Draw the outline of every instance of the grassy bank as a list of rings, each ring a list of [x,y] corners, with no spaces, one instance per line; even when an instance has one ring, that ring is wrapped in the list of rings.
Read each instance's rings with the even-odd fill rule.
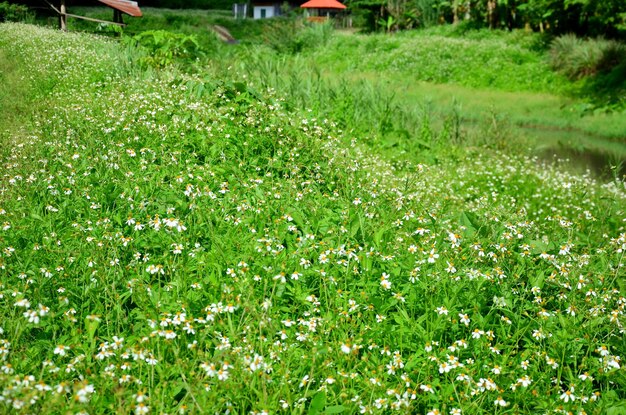
[[[28,90],[20,73],[18,65],[6,56],[6,52],[2,51],[0,54],[0,83],[6,86],[0,92],[0,108],[3,108],[0,112],[0,125],[2,125],[2,130],[1,134],[8,136],[14,136],[19,129],[19,125],[27,123],[26,117],[28,119],[27,109],[31,103],[26,99],[19,99],[28,95]]]
[[[329,113],[346,111],[355,96],[365,91],[381,90],[359,101],[375,108],[371,111],[360,109],[364,118],[372,121],[383,134],[383,146],[400,147],[419,152],[422,146],[402,136],[416,137],[425,112],[433,118],[428,121],[439,129],[452,119],[458,119],[458,134],[467,143],[482,142],[491,134],[500,148],[504,145],[524,151],[530,148],[534,154],[579,154],[583,160],[590,154],[605,161],[599,166],[586,166],[605,173],[626,158],[626,118],[619,104],[619,93],[626,87],[619,83],[619,71],[581,80],[570,80],[549,65],[549,39],[537,34],[523,32],[469,31],[449,26],[392,35],[379,34],[363,35],[342,32],[319,33],[292,23],[273,21],[233,20],[226,12],[147,9],[143,19],[128,19],[127,33],[131,35],[147,30],[164,29],[196,36],[211,65],[219,64],[224,72],[233,67],[242,67],[241,74],[250,81],[298,96],[294,101],[301,102],[301,107],[326,108]],[[220,48],[210,28],[215,23],[228,28],[243,45]],[[76,9],[81,14],[103,18],[110,12],[96,8]],[[96,24],[74,20],[75,29],[93,30]],[[386,114],[375,101],[379,101],[401,115]],[[358,121],[347,127],[355,130],[372,128]],[[349,95],[345,99],[337,98],[340,94]]]
[[[289,95],[291,105],[302,109],[311,108],[325,117],[337,119],[342,127],[357,134],[368,134],[371,138],[370,143],[394,156],[414,160],[423,160],[431,154],[427,150],[439,144],[432,142],[432,136],[444,137],[437,143],[471,146],[484,146],[543,156],[558,154],[572,158],[573,165],[583,170],[589,168],[601,174],[612,174],[610,168],[626,158],[626,120],[620,112],[598,112],[585,115],[586,104],[569,96],[533,91],[508,91],[485,87],[480,88],[463,86],[451,82],[438,84],[419,80],[419,75],[402,77],[390,71],[377,72],[346,68],[342,69],[320,61],[319,56],[332,52],[334,39],[311,54],[292,56],[279,56],[266,49],[259,53],[255,50],[234,62],[231,67],[239,68],[239,77],[261,88],[272,87]],[[544,71],[549,74],[546,63],[539,63]],[[353,42],[367,42],[369,38],[358,38]],[[353,49],[353,62],[360,61]],[[467,78],[472,76],[472,68],[468,67]],[[529,83],[540,84],[528,76]]]
[[[4,23],[0,27],[0,50],[15,63],[14,72],[27,75],[43,106],[33,109],[34,129],[23,147],[7,146],[12,136],[3,136],[0,185],[0,343],[2,407],[12,413],[311,413],[552,413],[566,411],[598,414],[622,411],[626,402],[624,369],[624,210],[626,195],[622,181],[598,182],[590,176],[569,174],[557,166],[541,166],[536,159],[485,147],[453,146],[449,136],[422,126],[432,159],[400,166],[370,149],[368,134],[345,131],[347,121],[302,110],[290,95],[251,86],[235,72],[206,70],[190,76],[172,69],[142,71],[141,58],[105,39]]]
[[[471,32],[460,37],[448,28],[436,28],[431,30],[399,34],[395,36],[381,35],[360,36],[350,35],[337,35],[325,46],[317,49],[305,66],[316,67],[330,79],[367,80],[394,97],[396,102],[407,109],[429,107],[433,113],[439,114],[440,123],[452,114],[470,122],[461,123],[476,132],[476,125],[496,119],[503,120],[510,128],[508,139],[516,146],[526,147],[527,142],[539,149],[563,147],[580,150],[603,151],[619,159],[626,157],[626,120],[623,110],[607,111],[594,107],[597,96],[585,98],[578,95],[594,81],[588,80],[573,82],[552,70],[543,51],[546,47],[542,38],[536,34],[518,33]],[[277,71],[289,73],[290,62]],[[614,84],[615,93],[625,86]]]

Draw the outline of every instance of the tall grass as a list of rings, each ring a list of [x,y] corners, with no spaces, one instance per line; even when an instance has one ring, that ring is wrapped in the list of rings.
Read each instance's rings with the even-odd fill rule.
[[[229,65],[237,69],[241,79],[261,90],[272,88],[289,97],[287,106],[298,111],[310,110],[322,117],[335,120],[341,128],[355,136],[366,136],[369,145],[397,159],[427,160],[443,146],[462,145],[526,151],[534,147],[543,151],[573,148],[596,152],[609,158],[609,153],[621,159],[626,152],[621,143],[620,125],[625,125],[618,116],[603,115],[604,122],[595,116],[580,118],[583,109],[578,109],[576,100],[543,95],[504,93],[491,89],[454,88],[454,81],[482,83],[482,76],[497,76],[503,84],[508,79],[507,89],[524,87],[524,83],[514,84],[515,76],[522,76],[535,89],[548,78],[557,79],[561,89],[566,82],[564,77],[553,75],[535,50],[539,37],[515,33],[503,38],[486,31],[474,32],[469,39],[459,39],[471,48],[460,55],[469,55],[483,45],[476,61],[498,50],[505,44],[511,49],[492,59],[503,67],[522,50],[530,62],[521,73],[513,74],[517,67],[498,72],[478,64],[465,67],[465,73],[456,73],[450,68],[444,69],[446,61],[434,55],[432,61],[411,63],[410,69],[423,68],[441,77],[448,86],[433,86],[428,83],[412,83],[424,74],[413,73],[405,78],[389,67],[381,66],[379,71],[368,70],[370,55],[379,57],[375,64],[380,65],[400,49],[410,49],[403,41],[411,45],[425,43],[434,38],[443,45],[458,42],[455,33],[451,40],[448,33],[435,29],[434,33],[393,37],[381,35],[358,36],[333,33],[326,47],[311,48],[300,54],[286,54],[262,47],[247,48],[231,60],[219,60],[224,71]]]
[[[582,39],[572,34],[559,37],[554,40],[551,47],[549,55],[551,65],[554,69],[563,73],[571,79],[576,80],[591,76],[609,72],[619,66],[626,64],[626,44],[613,40],[604,39],[600,38],[596,39]]]
[[[439,23],[439,18],[440,14],[437,7],[439,2],[435,0],[414,0],[415,8],[417,12],[418,22],[420,26],[424,27],[428,27],[436,25]]]
[[[279,54],[294,54],[325,47],[331,39],[333,28],[332,23],[326,22],[321,24],[315,23],[309,23],[301,19],[295,18],[276,18],[269,21],[264,29],[262,39],[263,43],[267,45]]]
[[[452,123],[453,117],[443,123],[436,121],[426,106],[408,105],[392,91],[387,90],[378,83],[365,79],[351,79],[347,77],[335,77],[327,72],[321,67],[314,65],[306,58],[287,58],[270,54],[268,50],[249,49],[237,66],[240,76],[256,88],[262,90],[270,89],[275,90],[289,97],[286,107],[293,111],[304,113],[311,112],[322,118],[332,120],[350,137],[359,137],[370,146],[401,158],[412,158],[419,161],[432,154],[431,150],[459,143],[466,138],[461,132],[461,128],[451,128],[458,120]]]
[[[528,91],[563,92],[568,82],[563,77],[554,73],[546,63],[541,55],[532,46],[537,38],[517,33],[498,36],[486,31],[463,37],[434,28],[429,30],[397,34],[393,36],[374,34],[366,37],[345,36],[336,36],[327,48],[318,50],[315,59],[322,64],[339,72],[369,71],[386,73],[393,76],[407,79],[437,83],[452,83],[477,88],[486,88],[510,91]]]
[[[617,41],[600,38],[596,39],[582,39],[572,35],[567,35],[555,39],[551,47],[549,56],[552,67],[565,75],[570,79],[578,82],[578,92],[593,102],[593,109],[602,109],[618,111],[623,111],[626,107],[626,44]]]
[[[305,114],[310,113],[327,120],[331,120],[340,128],[346,137],[357,138],[371,150],[380,153],[402,166],[405,161],[420,162],[432,162],[445,154],[453,154],[457,147],[476,147],[501,150],[515,148],[519,152],[526,152],[530,147],[527,141],[515,139],[506,115],[492,110],[478,116],[464,108],[461,103],[454,101],[443,109],[426,98],[408,99],[407,91],[403,91],[388,80],[345,76],[337,76],[322,66],[318,66],[305,56],[283,56],[262,48],[251,48],[237,58],[237,63],[231,67],[240,79],[255,90],[274,90],[288,98],[284,106],[292,111]]]
[[[591,142],[596,134],[607,137],[611,140],[621,139],[621,122],[617,118],[579,117],[603,109],[620,110],[623,106],[623,90],[618,87],[626,75],[617,71],[589,82],[575,84],[562,74],[555,73],[545,59],[546,38],[516,30],[510,33],[486,30],[472,30],[459,26],[435,26],[419,32],[366,36],[332,31],[329,25],[307,25],[292,19],[269,19],[265,21],[233,20],[224,12],[190,11],[146,9],[143,19],[129,19],[125,34],[142,38],[141,32],[163,26],[185,40],[191,35],[197,42],[197,53],[176,53],[172,47],[150,47],[144,59],[161,67],[174,61],[191,72],[200,72],[207,66],[219,66],[221,71],[230,71],[229,67],[240,68],[240,76],[263,87],[273,87],[294,97],[289,103],[293,107],[314,109],[317,113],[335,117],[347,131],[371,131],[375,137],[393,148],[413,153],[425,147],[424,131],[431,131],[436,136],[454,130],[454,141],[526,148],[531,141],[540,144],[563,142],[567,146],[580,141]],[[222,47],[208,28],[217,23],[229,28],[242,44]],[[498,91],[551,93],[555,96],[503,93]],[[100,9],[81,9],[79,13],[111,13]],[[493,119],[504,120],[497,123],[501,131],[493,129]],[[461,124],[461,128],[443,128],[447,124]],[[439,84],[447,84],[449,89],[441,93]],[[170,58],[170,54],[190,57],[188,59]],[[547,109],[543,100],[553,102],[554,106]],[[252,45],[256,52],[242,51]],[[429,129],[421,128],[428,121]],[[459,105],[451,103],[458,98]]]

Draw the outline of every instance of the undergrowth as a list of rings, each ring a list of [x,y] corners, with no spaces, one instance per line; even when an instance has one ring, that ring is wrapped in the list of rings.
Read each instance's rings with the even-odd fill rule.
[[[618,179],[603,184],[586,175],[573,175],[530,158],[480,147],[470,149],[437,147],[437,158],[420,164],[407,161],[402,170],[361,143],[368,134],[345,134],[332,118],[292,109],[288,97],[253,84],[230,72],[181,73],[174,68],[146,72],[119,59],[127,52],[104,40],[82,35],[67,35],[31,26],[0,24],[0,49],[28,64],[21,68],[46,106],[36,111],[37,128],[22,145],[5,147],[0,180],[0,404],[8,413],[30,413],[372,413],[618,413],[625,407],[624,344],[625,188]]]
[[[564,74],[570,79],[579,81],[580,91],[583,95],[590,97],[597,104],[606,108],[620,109],[626,107],[626,44],[614,40],[598,39],[580,39],[573,35],[567,35],[555,39],[551,47],[549,55],[551,64],[554,69]]]
[[[540,54],[533,50],[531,45],[535,42],[533,36],[528,35],[529,41],[526,45],[517,39],[523,39],[524,35],[489,34],[476,37],[463,37],[440,35],[434,30],[400,33],[393,36],[375,34],[364,36],[336,36],[328,48],[320,49],[315,57],[317,61],[340,72],[361,71],[385,72],[416,81],[424,81],[438,83],[450,83],[479,88],[489,88],[507,91],[529,91],[562,92],[568,83],[563,78],[553,73]]]
[[[18,4],[14,4],[4,1],[0,3],[0,23],[5,21],[14,22],[23,22],[32,23],[35,18],[34,13],[31,12],[29,8],[23,5]]]

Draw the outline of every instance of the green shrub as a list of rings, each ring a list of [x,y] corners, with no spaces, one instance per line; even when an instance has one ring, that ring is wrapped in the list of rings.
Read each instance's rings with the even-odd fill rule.
[[[31,23],[34,19],[34,15],[28,7],[21,5],[15,4],[11,4],[7,2],[0,2],[0,22],[8,21],[19,22],[24,22]]]
[[[554,40],[549,54],[551,66],[556,70],[564,74],[571,79],[575,80],[601,73],[607,73],[626,61],[626,45],[617,41],[604,39],[582,39],[571,34],[562,36]]]
[[[264,35],[264,42],[278,53],[283,53],[292,54],[300,52],[306,49],[313,49],[327,44],[331,36],[333,28],[330,23],[319,24],[319,23],[310,24],[305,22],[300,19],[294,19],[276,18],[266,28]]]
[[[174,33],[164,30],[149,30],[141,33],[132,37],[127,38],[127,42],[131,45],[140,47],[148,54],[140,60],[143,65],[155,67],[159,68],[186,61],[188,62],[196,59],[202,54],[200,46],[196,38],[192,35],[187,35],[178,33]]]

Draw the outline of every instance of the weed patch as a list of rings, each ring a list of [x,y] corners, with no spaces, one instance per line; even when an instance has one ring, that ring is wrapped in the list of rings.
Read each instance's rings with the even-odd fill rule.
[[[620,179],[602,183],[587,175],[574,175],[519,154],[510,155],[489,147],[453,148],[419,164],[408,160],[400,167],[363,145],[367,133],[347,134],[332,118],[297,109],[285,96],[225,71],[185,74],[174,69],[141,71],[120,60],[127,51],[103,38],[65,34],[25,25],[0,24],[0,45],[29,64],[29,81],[49,106],[37,111],[36,130],[23,146],[9,146],[1,156],[0,197],[0,404],[5,412],[145,413],[218,412],[245,413],[491,413],[511,410],[519,413],[619,412],[624,400],[624,314],[625,188]],[[424,137],[438,137],[424,121]],[[454,119],[445,128],[454,137]]]
[[[601,39],[580,39],[573,35],[567,35],[555,39],[550,50],[550,61],[553,68],[561,72],[573,80],[580,80],[578,93],[591,99],[594,104],[594,109],[601,108],[605,110],[621,110],[626,104],[626,45],[617,41]]]

